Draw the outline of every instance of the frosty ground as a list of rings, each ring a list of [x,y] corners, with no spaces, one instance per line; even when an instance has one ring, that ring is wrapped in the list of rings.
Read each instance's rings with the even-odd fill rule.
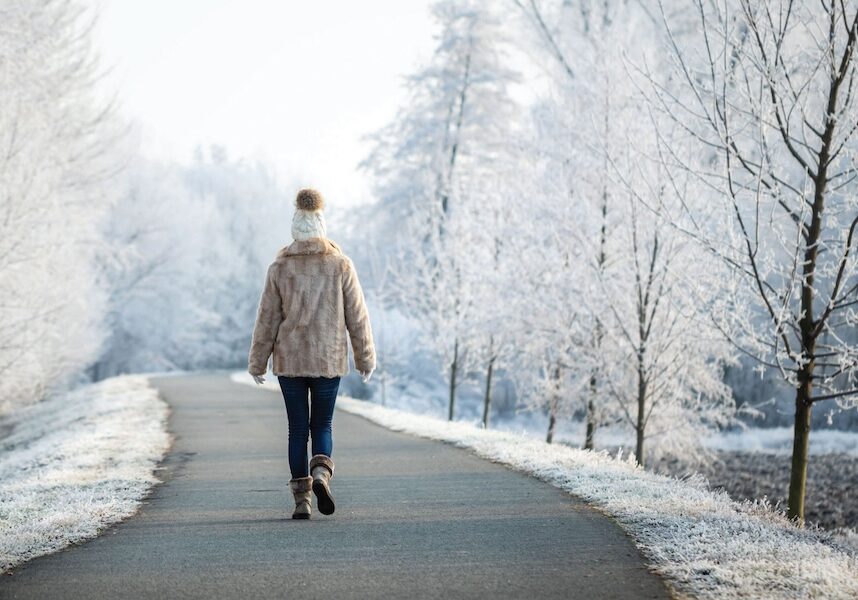
[[[735,500],[766,501],[779,508],[785,508],[789,482],[792,429],[785,427],[764,428],[748,427],[743,429],[712,433],[703,444],[708,453],[699,460],[688,462],[666,457],[658,457],[650,467],[657,472],[683,478],[697,473],[706,479],[712,489],[723,489]],[[823,429],[811,432],[806,505],[806,521],[834,531],[842,528],[858,529],[858,497],[854,492],[854,485],[858,478],[858,432]],[[543,437],[546,424],[543,416],[527,413],[500,420],[494,425],[500,430],[521,433],[539,438]],[[599,447],[613,454],[619,451],[627,452],[633,448],[633,440],[627,432],[608,429],[599,432]],[[579,448],[584,437],[584,422],[570,421],[563,423],[558,430],[557,443]]]
[[[654,471],[684,478],[696,474],[704,476],[712,489],[723,490],[736,500],[765,501],[785,510],[790,472],[792,429],[785,427],[768,428],[749,427],[742,429],[712,433],[703,444],[708,453],[695,461],[682,461],[675,458],[659,457],[650,466]],[[854,493],[854,485],[858,478],[858,432],[827,429],[812,431],[810,441],[810,456],[806,505],[806,522],[831,530],[845,528],[858,529],[858,497]],[[496,423],[499,429],[542,437],[545,423],[539,415],[528,414],[514,416]],[[609,429],[599,432],[599,447],[613,454],[633,448],[633,440],[628,433]],[[579,448],[584,437],[584,424],[576,421],[564,422],[558,433],[558,443]]]
[[[79,388],[73,392],[55,395],[42,402],[17,411],[0,422],[0,574],[25,561],[95,536],[107,526],[133,514],[140,500],[157,480],[153,471],[171,444],[167,427],[168,408],[143,376],[122,376]]]

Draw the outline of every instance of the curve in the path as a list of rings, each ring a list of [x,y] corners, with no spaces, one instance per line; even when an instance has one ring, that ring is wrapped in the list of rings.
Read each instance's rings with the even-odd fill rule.
[[[159,378],[153,381],[173,409],[170,424],[177,440],[160,473],[165,482],[155,488],[136,515],[89,542],[31,562],[0,580],[0,598],[516,598],[665,598],[669,596],[660,578],[648,571],[638,551],[615,523],[584,503],[551,486],[451,446],[386,430],[361,418],[338,411],[335,417],[334,441],[336,513],[329,518],[316,513],[311,521],[290,520],[285,412],[280,395],[232,383],[225,374]]]

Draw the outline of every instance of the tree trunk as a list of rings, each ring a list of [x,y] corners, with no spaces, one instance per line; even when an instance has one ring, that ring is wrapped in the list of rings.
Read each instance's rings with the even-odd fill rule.
[[[802,274],[801,305],[802,314],[799,323],[803,354],[807,360],[798,373],[799,386],[796,393],[796,408],[794,426],[794,437],[789,489],[787,513],[788,517],[804,524],[804,511],[811,411],[813,399],[812,390],[815,367],[816,336],[817,324],[814,318],[813,307],[815,278],[823,211],[824,207],[829,139],[827,144],[825,138],[820,155],[820,169],[815,179],[815,192],[810,225],[808,229]],[[830,136],[830,125],[826,130],[826,136]]]
[[[546,438],[546,443],[552,444],[556,426],[556,407],[552,404],[550,411],[548,428]]]
[[[815,279],[820,243],[823,213],[829,181],[827,173],[833,156],[834,136],[837,125],[837,98],[846,73],[846,65],[833,75],[828,95],[825,126],[818,155],[818,171],[813,175],[814,195],[811,210],[811,220],[806,232],[804,259],[802,268],[801,315],[799,322],[803,356],[807,360],[798,373],[799,386],[797,390],[793,448],[787,514],[791,518],[804,524],[804,507],[808,458],[809,433],[811,424],[812,396],[817,336],[828,316],[821,316],[822,322],[817,323],[814,314]],[[853,44],[855,40],[854,31],[850,31],[848,44]],[[849,48],[849,61],[853,60]]]
[[[549,401],[549,421],[546,439],[546,443],[552,443],[556,428],[557,418],[557,412],[559,400],[559,390],[560,368],[556,366],[552,374],[555,385],[552,392],[552,396]]]
[[[593,399],[589,398],[587,405],[587,416],[585,440],[584,449],[593,450],[594,448],[594,434],[596,429],[596,425],[594,413],[595,409]]]
[[[643,466],[645,457],[644,450],[645,428],[645,420],[646,398],[647,387],[645,377],[643,370],[642,358],[639,363],[638,374],[637,419],[636,424],[636,446],[635,457],[639,465]]]
[[[811,423],[812,404],[808,399],[810,385],[803,385],[797,390],[794,429],[794,435],[787,514],[789,518],[797,520],[800,524],[804,524],[804,517],[806,482],[808,459],[809,435]]]
[[[586,407],[586,429],[584,449],[590,450],[594,449],[594,436],[596,428],[595,403],[594,399],[596,391],[596,379],[595,375],[591,375],[590,382],[589,396]]]
[[[495,358],[493,355],[489,360],[486,378],[486,384],[484,400],[483,415],[482,420],[484,429],[488,429],[491,400],[491,392],[493,369]]]
[[[586,406],[586,431],[584,449],[594,450],[594,441],[595,431],[598,425],[595,408],[595,400],[597,392],[597,370],[593,369],[590,374],[589,387],[590,394]],[[608,201],[608,189],[606,184],[602,191],[600,242],[600,248],[598,258],[598,267],[600,278],[603,274],[606,261],[607,219]],[[594,334],[594,352],[600,352],[603,333],[601,323],[597,321]],[[608,119],[609,111],[605,110],[605,124],[606,138],[610,123]],[[609,169],[606,161],[605,172]]]
[[[449,391],[449,403],[448,420],[452,421],[454,417],[456,380],[458,365],[458,338],[456,338],[454,342],[454,355],[451,364],[450,382]]]
[[[644,438],[645,440],[643,429],[639,426],[636,430],[636,445],[635,454],[636,460],[639,465],[643,466],[644,454]]]

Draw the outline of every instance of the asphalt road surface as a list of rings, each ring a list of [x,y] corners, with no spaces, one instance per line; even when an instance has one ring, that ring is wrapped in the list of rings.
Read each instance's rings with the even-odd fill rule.
[[[336,514],[324,517],[315,510],[311,521],[291,520],[293,503],[288,488],[285,411],[280,394],[230,382],[224,374],[153,379],[173,411],[170,424],[176,443],[159,471],[164,483],[155,487],[136,515],[88,542],[33,561],[0,578],[0,598],[76,599],[87,598],[332,598],[526,598],[531,600],[549,598],[666,598],[669,594],[660,578],[648,570],[638,551],[615,523],[585,503],[545,483],[477,457],[463,449],[386,430],[359,417],[337,410],[334,421],[335,475],[331,483],[337,502]]]

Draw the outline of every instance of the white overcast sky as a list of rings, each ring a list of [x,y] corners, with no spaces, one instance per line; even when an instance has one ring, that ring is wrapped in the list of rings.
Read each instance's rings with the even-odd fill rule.
[[[314,186],[321,189],[331,203],[351,204],[369,199],[369,184],[356,167],[368,148],[359,138],[390,121],[403,98],[402,79],[432,53],[434,26],[426,0],[91,0],[100,10],[96,41],[104,65],[112,70],[105,83],[117,93],[123,115],[140,125],[143,154],[155,158],[189,161],[196,145],[222,144],[231,156],[263,160],[275,169],[282,183]]]

